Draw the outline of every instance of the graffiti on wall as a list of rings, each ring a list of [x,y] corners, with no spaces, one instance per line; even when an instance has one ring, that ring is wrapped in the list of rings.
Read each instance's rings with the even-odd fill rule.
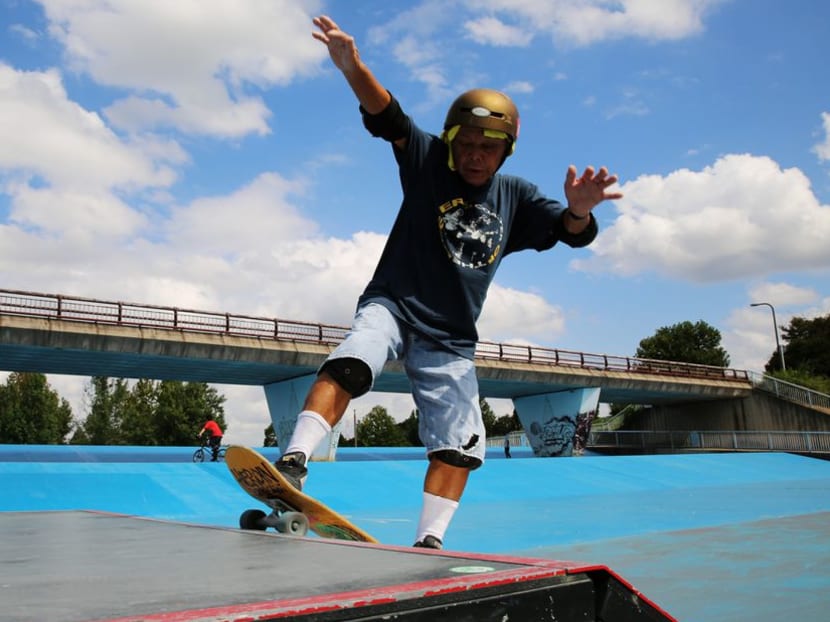
[[[593,420],[597,414],[599,395],[599,388],[589,388],[514,399],[516,410],[534,454],[541,457],[567,457],[581,454],[584,450]]]

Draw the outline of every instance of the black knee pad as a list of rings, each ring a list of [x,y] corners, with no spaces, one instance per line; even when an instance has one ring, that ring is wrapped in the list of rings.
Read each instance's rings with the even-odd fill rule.
[[[355,399],[368,392],[372,384],[372,372],[369,366],[361,360],[354,358],[339,358],[324,363],[320,370],[320,373],[325,372],[330,376],[346,391]]]
[[[466,455],[456,450],[438,450],[430,453],[428,458],[439,460],[454,467],[465,468],[471,471],[479,468],[482,464],[482,460],[475,457]]]

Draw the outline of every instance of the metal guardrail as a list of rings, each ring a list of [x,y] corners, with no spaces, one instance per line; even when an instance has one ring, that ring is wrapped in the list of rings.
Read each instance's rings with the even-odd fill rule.
[[[104,301],[92,299],[6,290],[0,290],[0,313],[32,317],[49,318],[90,323],[208,333],[220,333],[230,335],[325,344],[337,344],[343,340],[348,329],[343,327],[233,314],[208,312],[144,304]]]
[[[87,298],[0,289],[0,314],[59,319],[79,322],[230,335],[331,345],[336,345],[344,339],[349,328],[337,326],[251,316],[193,310],[145,304],[105,301]],[[536,346],[479,342],[476,349],[476,358],[608,371],[623,371],[651,375],[720,380],[750,381],[749,371],[721,367],[544,348]]]
[[[779,398],[811,407],[824,409],[830,411],[830,395],[826,394],[791,383],[772,377],[761,374],[750,372],[749,377],[754,387],[774,395]]]
[[[627,431],[590,432],[587,448],[609,448],[642,450],[699,451],[725,450],[730,451],[775,451],[810,454],[830,454],[830,432],[810,431]]]
[[[511,447],[530,447],[529,441],[523,431],[513,431],[507,434]],[[485,443],[487,448],[497,447],[501,448],[504,444],[504,435],[500,436],[487,437]]]

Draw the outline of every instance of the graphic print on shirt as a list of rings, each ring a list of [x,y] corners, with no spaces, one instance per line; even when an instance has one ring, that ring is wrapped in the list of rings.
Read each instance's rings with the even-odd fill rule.
[[[499,255],[502,245],[504,232],[503,223],[499,215],[484,203],[468,204],[461,197],[447,202],[440,206],[439,227],[442,243],[451,260],[459,266],[476,269],[493,263]]]

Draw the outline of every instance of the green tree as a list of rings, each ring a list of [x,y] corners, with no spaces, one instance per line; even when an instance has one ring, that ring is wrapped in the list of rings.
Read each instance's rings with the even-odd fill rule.
[[[356,432],[358,444],[364,447],[390,447],[407,446],[408,442],[403,433],[398,427],[393,419],[383,407],[376,406],[358,423]]]
[[[90,405],[90,410],[72,441],[75,445],[81,441],[85,444],[102,445],[115,445],[124,444],[121,433],[124,410],[129,393],[129,389],[124,379],[112,379],[105,377],[93,377],[90,382],[85,388],[85,393]]]
[[[641,340],[635,355],[638,358],[642,358],[726,367],[729,365],[729,357],[726,351],[720,346],[721,337],[720,331],[703,321],[695,322],[686,321],[674,325],[658,329],[654,335]]]
[[[397,425],[407,442],[408,446],[423,446],[419,434],[418,409],[412,411],[407,419],[397,424]]]
[[[495,414],[486,399],[479,397],[479,404],[486,433],[489,436],[494,435],[494,428],[496,424],[497,418]]]
[[[128,445],[156,445],[163,446],[192,445],[205,421],[210,418],[215,419],[222,429],[226,430],[223,404],[226,399],[206,383],[196,382],[138,380],[131,390],[124,379],[102,378],[92,378],[87,390],[90,406],[87,416],[79,426],[71,442],[77,444]]]
[[[788,369],[783,371],[768,372],[774,377],[783,381],[830,395],[830,377],[813,375],[798,369]]]
[[[83,428],[83,422],[75,426],[73,433],[69,441],[69,444],[76,445],[87,445],[91,444]]]
[[[497,418],[493,427],[492,431],[488,432],[488,435],[497,436],[504,436],[514,431],[520,431],[523,429],[515,409],[511,415],[504,415]]]
[[[809,375],[830,378],[830,313],[828,315],[811,319],[796,317],[792,318],[788,326],[782,328],[782,338],[784,342],[785,363],[788,371],[796,370]],[[773,352],[765,367],[766,372],[780,371],[780,360],[778,352]]]
[[[154,417],[157,409],[157,382],[147,379],[139,379],[133,387],[124,405],[121,420],[121,440],[124,444],[137,446],[148,445],[153,446],[159,444],[156,433]]]
[[[5,384],[0,386],[0,442],[19,444],[63,444],[72,427],[72,411],[67,401],[61,398],[49,385],[44,374],[36,373],[15,373],[10,374]]]
[[[157,407],[154,418],[154,430],[157,444],[165,446],[191,445],[205,421],[212,417],[226,432],[223,404],[225,400],[216,390],[201,382],[184,383],[176,381],[162,381],[157,388]]]

